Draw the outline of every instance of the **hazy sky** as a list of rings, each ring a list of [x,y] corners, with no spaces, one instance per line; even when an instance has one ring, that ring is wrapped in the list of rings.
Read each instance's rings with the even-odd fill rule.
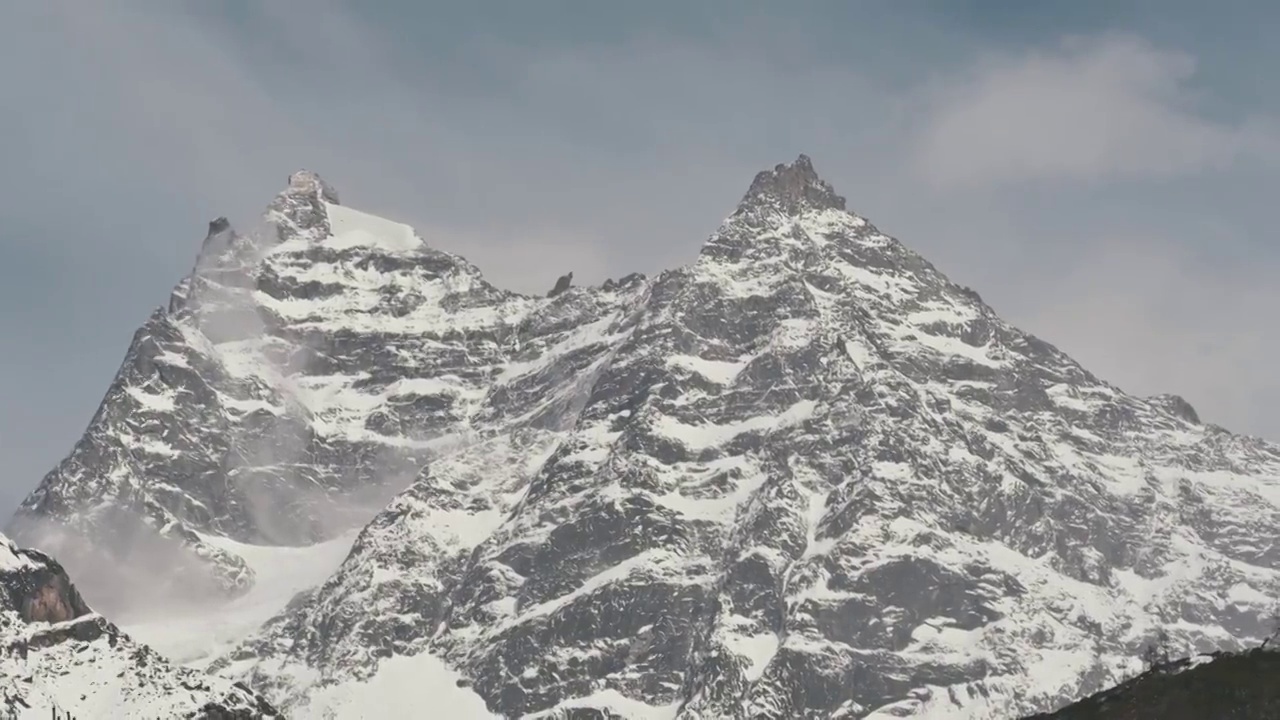
[[[1063,348],[1102,376],[1135,393],[1180,392],[1212,423],[1279,439],[1280,247],[1273,230],[1280,166],[1280,51],[1272,39],[1280,7],[1270,2],[975,0],[824,2],[433,2],[44,0],[0,3],[0,461],[0,510],[10,507],[70,448],[95,410],[137,326],[190,268],[208,220],[224,214],[246,226],[301,166],[319,171],[350,205],[414,224],[431,244],[470,257],[500,286],[543,292],[567,269],[584,282],[686,263],[737,201],[755,172],[806,152],[854,209],[925,255],[956,281],[973,286],[1007,319]]]

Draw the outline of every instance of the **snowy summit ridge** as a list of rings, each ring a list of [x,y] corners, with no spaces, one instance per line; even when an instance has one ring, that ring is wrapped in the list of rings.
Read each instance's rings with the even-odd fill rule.
[[[314,173],[299,172],[268,208],[265,228],[242,235],[219,223],[169,305],[145,323],[84,438],[22,506],[13,533],[56,551],[77,577],[110,558],[115,576],[85,575],[85,595],[135,609],[139,600],[113,589],[160,561],[175,595],[192,586],[244,597],[272,570],[247,556],[357,534],[349,552],[329,578],[300,594],[231,650],[199,661],[217,675],[246,682],[295,717],[357,717],[363,702],[455,703],[454,716],[567,717],[578,711],[628,718],[1013,718],[1057,708],[1135,671],[1143,646],[1162,630],[1187,651],[1206,652],[1257,643],[1280,587],[1280,447],[1205,423],[1177,396],[1138,399],[1097,378],[1052,345],[1007,324],[975,294],[853,212],[803,156],[757,175],[740,204],[685,268],[533,297],[496,289],[466,260],[433,247],[405,226],[346,207]]]

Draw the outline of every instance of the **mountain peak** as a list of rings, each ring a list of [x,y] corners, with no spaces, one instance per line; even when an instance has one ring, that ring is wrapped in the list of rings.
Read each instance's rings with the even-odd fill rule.
[[[290,714],[354,719],[428,693],[444,715],[520,717],[657,713],[687,717],[1018,717],[1060,706],[1143,661],[1142,648],[1236,649],[1271,632],[1271,600],[1280,584],[1280,447],[1194,423],[1195,411],[1176,397],[1134,398],[1100,381],[1056,348],[1014,327],[907,247],[853,214],[805,156],[757,175],[734,215],[713,232],[694,263],[652,278],[574,289],[569,267],[549,300],[497,290],[460,257],[426,248],[409,227],[328,202],[337,195],[313,172],[295,172],[256,228],[240,236],[214,222],[219,249],[137,333],[85,434],[28,498],[11,524],[15,536],[60,558],[91,604],[136,620],[137,636],[221,678],[245,682]],[[0,651],[0,715],[8,660]]]
[[[763,202],[772,204],[785,213],[792,214],[808,209],[845,209],[845,198],[835,193],[834,188],[817,174],[809,156],[801,154],[791,164],[778,164],[771,170],[757,173],[739,208],[753,207]]]
[[[303,168],[289,175],[288,186],[284,194],[315,196],[326,202],[336,205],[340,204],[336,190],[322,179],[318,173]]]
[[[276,224],[277,239],[281,240],[301,234],[308,235],[317,240],[327,237],[331,230],[326,207],[340,204],[337,192],[315,172],[302,169],[289,175],[287,188],[277,196],[268,207],[267,217]]]

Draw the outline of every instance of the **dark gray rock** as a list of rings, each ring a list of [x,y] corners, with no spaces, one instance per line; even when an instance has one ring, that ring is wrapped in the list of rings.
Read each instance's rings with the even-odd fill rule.
[[[547,298],[553,298],[567,291],[571,285],[574,273],[570,272],[558,278],[552,290],[548,292]]]

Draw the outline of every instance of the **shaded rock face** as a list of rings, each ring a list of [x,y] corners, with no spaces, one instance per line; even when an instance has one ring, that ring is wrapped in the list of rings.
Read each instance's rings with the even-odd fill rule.
[[[833,188],[818,176],[809,157],[802,154],[792,164],[779,164],[771,171],[761,171],[754,179],[746,196],[746,203],[750,206],[761,204],[772,204],[784,212],[793,213],[811,209],[845,210],[846,199],[836,194]]]
[[[3,570],[3,589],[8,595],[7,602],[2,608],[13,610],[25,622],[61,623],[87,614],[91,612],[61,566],[51,558],[39,552],[11,547],[8,552],[18,559],[7,570]]]
[[[35,591],[25,599],[21,607],[20,616],[27,621],[58,623],[72,619],[89,612],[79,595],[64,577],[54,577],[43,583],[37,585]]]
[[[1171,394],[1165,394],[1150,398],[1150,402],[1172,414],[1194,424],[1200,424],[1201,421],[1198,414],[1189,402],[1180,396]]]
[[[571,285],[573,277],[573,273],[571,272],[560,277],[555,284],[552,290],[548,293],[547,297],[553,298],[568,290]]]
[[[1280,593],[1280,447],[1206,424],[1171,400],[1135,398],[1094,376],[1050,344],[1005,323],[971,290],[954,284],[927,261],[856,215],[803,157],[760,174],[690,267],[534,298],[498,291],[463,259],[421,245],[403,227],[335,205],[336,196],[305,174],[270,206],[273,232],[226,233],[140,334],[94,424],[74,452],[25,503],[19,521],[53,519],[79,534],[103,537],[127,568],[150,537],[181,549],[191,570],[233,591],[255,581],[240,559],[204,539],[215,534],[250,542],[300,543],[363,526],[344,564],[212,667],[259,690],[287,711],[304,706],[319,690],[375,677],[387,658],[432,653],[459,671],[497,714],[608,717],[622,706],[685,718],[1014,717],[1055,708],[1133,673],[1146,640],[1164,629],[1178,647],[1203,651],[1243,647],[1266,635],[1270,601]],[[89,525],[110,510],[126,520]]]

